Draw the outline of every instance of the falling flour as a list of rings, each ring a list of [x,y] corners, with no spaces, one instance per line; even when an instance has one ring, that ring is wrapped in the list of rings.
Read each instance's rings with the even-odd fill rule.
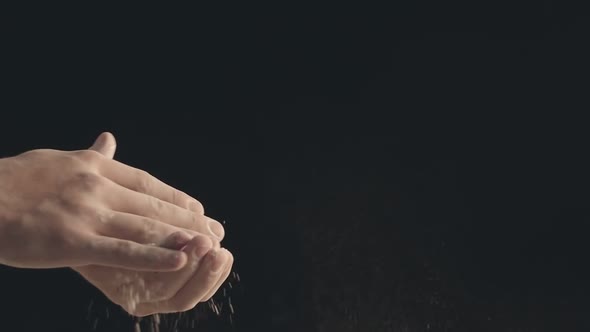
[[[240,277],[238,273],[232,272],[229,277],[224,286],[217,292],[216,297],[209,300],[206,307],[200,306],[187,312],[174,314],[157,314],[142,318],[136,318],[134,328],[134,332],[178,332],[180,328],[184,328],[193,329],[197,327],[199,321],[204,320],[208,315],[201,310],[205,308],[211,313],[218,317],[226,316],[228,320],[229,324],[233,325],[235,310],[232,301],[231,294],[236,284],[240,283]],[[138,297],[132,296],[130,303],[136,300]]]
[[[135,317],[134,332],[178,332],[178,326],[192,329],[196,327],[198,322],[208,316],[199,309],[204,307],[198,305],[195,309],[182,313],[161,315],[157,314],[142,318]],[[115,275],[114,277],[118,279],[125,302],[119,304],[128,312],[134,312],[138,303],[149,300],[156,290],[152,289],[146,289],[145,281],[137,276],[133,277],[126,275]],[[218,299],[211,298],[207,303],[209,311],[219,317],[226,313],[230,324],[233,325],[235,312],[230,293],[234,290],[234,285],[240,283],[240,277],[238,273],[232,272],[220,290],[216,295]],[[191,269],[197,268],[198,260],[194,259],[189,262]],[[96,330],[99,318],[95,317],[93,324],[93,330]],[[88,311],[90,315],[93,302],[91,301]],[[106,315],[106,319],[109,319],[109,313],[107,308]],[[225,226],[225,219],[223,223]]]

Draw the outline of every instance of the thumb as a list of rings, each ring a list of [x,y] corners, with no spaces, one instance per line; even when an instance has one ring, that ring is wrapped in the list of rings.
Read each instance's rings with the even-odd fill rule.
[[[116,141],[113,135],[109,132],[102,132],[97,138],[94,143],[89,149],[96,151],[102,154],[108,158],[113,158],[116,150]]]

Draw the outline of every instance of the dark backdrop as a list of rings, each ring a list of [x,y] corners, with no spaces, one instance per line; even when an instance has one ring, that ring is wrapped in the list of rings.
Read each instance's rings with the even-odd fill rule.
[[[241,282],[234,281],[216,299],[227,304],[231,296],[234,316],[226,308],[218,318],[204,306],[175,325],[182,330],[194,316],[202,331],[587,331],[589,229],[587,131],[586,62],[587,19],[579,2],[530,1],[458,2],[406,6],[310,5],[250,5],[222,10],[145,8],[82,11],[74,14],[47,15],[49,8],[31,8],[6,20],[2,50],[0,152],[4,157],[35,148],[79,149],[87,147],[101,130],[113,131],[119,142],[117,159],[143,169],[202,200],[210,216],[226,221],[226,246],[234,253]],[[132,331],[133,321],[69,269],[35,271],[0,268],[0,313],[5,331]],[[175,316],[170,316],[162,331],[173,331]]]

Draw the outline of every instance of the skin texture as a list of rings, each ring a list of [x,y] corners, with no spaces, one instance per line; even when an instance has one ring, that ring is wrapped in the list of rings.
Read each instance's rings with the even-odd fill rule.
[[[232,253],[219,247],[225,233],[221,224],[205,215],[202,204],[188,195],[163,183],[145,172],[113,160],[117,143],[111,133],[102,133],[90,149],[77,151],[33,150],[14,157],[0,159],[0,263],[20,268],[45,268],[72,267],[113,301],[132,314],[142,316],[155,313],[184,311],[211,297],[228,275],[233,261]]]

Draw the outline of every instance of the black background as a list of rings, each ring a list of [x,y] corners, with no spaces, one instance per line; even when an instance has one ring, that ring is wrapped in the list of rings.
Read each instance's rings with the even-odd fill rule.
[[[536,1],[441,2],[406,5],[292,4],[251,4],[221,8],[30,8],[21,12],[7,12],[3,30],[0,150],[3,157],[42,147],[70,150],[86,148],[102,130],[112,131],[120,142],[116,158],[146,171],[202,200],[209,215],[226,222],[226,245],[234,254],[241,281],[228,290],[236,311],[231,323],[227,309],[218,318],[202,306],[197,324],[202,331],[588,331],[589,181],[587,113],[587,18],[581,2]],[[3,267],[0,272],[2,331],[133,331],[133,321],[71,270],[20,270]]]

